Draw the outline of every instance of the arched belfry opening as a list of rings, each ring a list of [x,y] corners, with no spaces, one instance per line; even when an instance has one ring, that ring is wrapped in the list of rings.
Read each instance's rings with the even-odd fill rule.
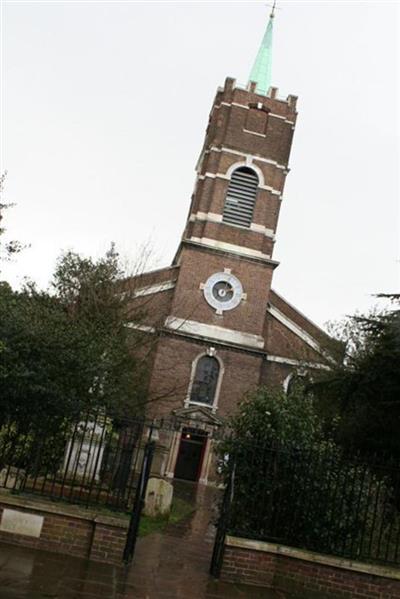
[[[233,171],[227,191],[223,214],[223,222],[235,225],[249,228],[252,221],[257,192],[259,181],[258,176],[254,170],[246,166],[242,166]]]

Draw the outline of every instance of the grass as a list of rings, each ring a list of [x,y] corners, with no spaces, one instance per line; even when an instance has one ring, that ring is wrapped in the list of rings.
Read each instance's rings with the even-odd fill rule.
[[[139,529],[139,538],[155,532],[163,532],[169,523],[177,523],[190,515],[195,510],[194,506],[179,498],[174,498],[173,500],[170,514],[161,516],[153,517],[142,515],[140,520]]]

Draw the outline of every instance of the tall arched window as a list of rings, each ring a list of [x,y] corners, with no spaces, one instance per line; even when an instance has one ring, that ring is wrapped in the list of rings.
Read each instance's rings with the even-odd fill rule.
[[[228,188],[225,203],[223,214],[223,222],[246,227],[250,227],[252,220],[257,191],[259,180],[257,175],[250,167],[238,167],[232,174]]]
[[[216,391],[220,367],[217,359],[209,356],[202,356],[197,363],[190,396],[190,401],[193,402],[205,404],[211,406],[213,405]]]

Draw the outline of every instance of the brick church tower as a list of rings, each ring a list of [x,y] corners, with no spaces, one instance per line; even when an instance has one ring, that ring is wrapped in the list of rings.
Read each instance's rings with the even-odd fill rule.
[[[326,349],[330,338],[271,288],[273,273],[278,264],[273,258],[273,250],[296,119],[296,97],[279,98],[277,89],[269,85],[273,17],[272,13],[247,87],[242,87],[228,77],[223,88],[219,88],[212,106],[204,144],[197,166],[197,178],[182,239],[172,266],[140,276],[137,294],[148,296],[153,307],[147,328],[148,333],[158,332],[149,391],[151,399],[148,415],[158,418],[173,414],[182,424],[170,440],[160,464],[161,474],[205,482],[214,480],[213,440],[216,432],[246,393],[260,385],[283,385],[286,389],[292,376],[307,369],[328,368],[331,358]]]
[[[296,100],[292,95],[285,101],[276,99],[276,90],[270,90],[270,96],[263,96],[255,91],[256,83],[251,83],[246,90],[236,87],[233,79],[227,79],[224,88],[218,91],[212,108],[204,146],[199,162],[197,179],[186,227],[175,261],[181,268],[171,312],[171,325],[182,331],[209,333],[231,343],[257,349],[265,348],[264,330],[266,306],[269,300],[273,272],[278,264],[272,257],[279,213],[296,116]]]

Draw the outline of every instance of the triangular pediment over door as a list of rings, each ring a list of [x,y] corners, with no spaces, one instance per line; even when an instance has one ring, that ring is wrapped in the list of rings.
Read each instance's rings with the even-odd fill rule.
[[[210,409],[200,406],[192,406],[175,410],[173,413],[177,420],[181,421],[184,426],[202,429],[208,432],[211,432],[222,427],[224,423],[212,413]]]

